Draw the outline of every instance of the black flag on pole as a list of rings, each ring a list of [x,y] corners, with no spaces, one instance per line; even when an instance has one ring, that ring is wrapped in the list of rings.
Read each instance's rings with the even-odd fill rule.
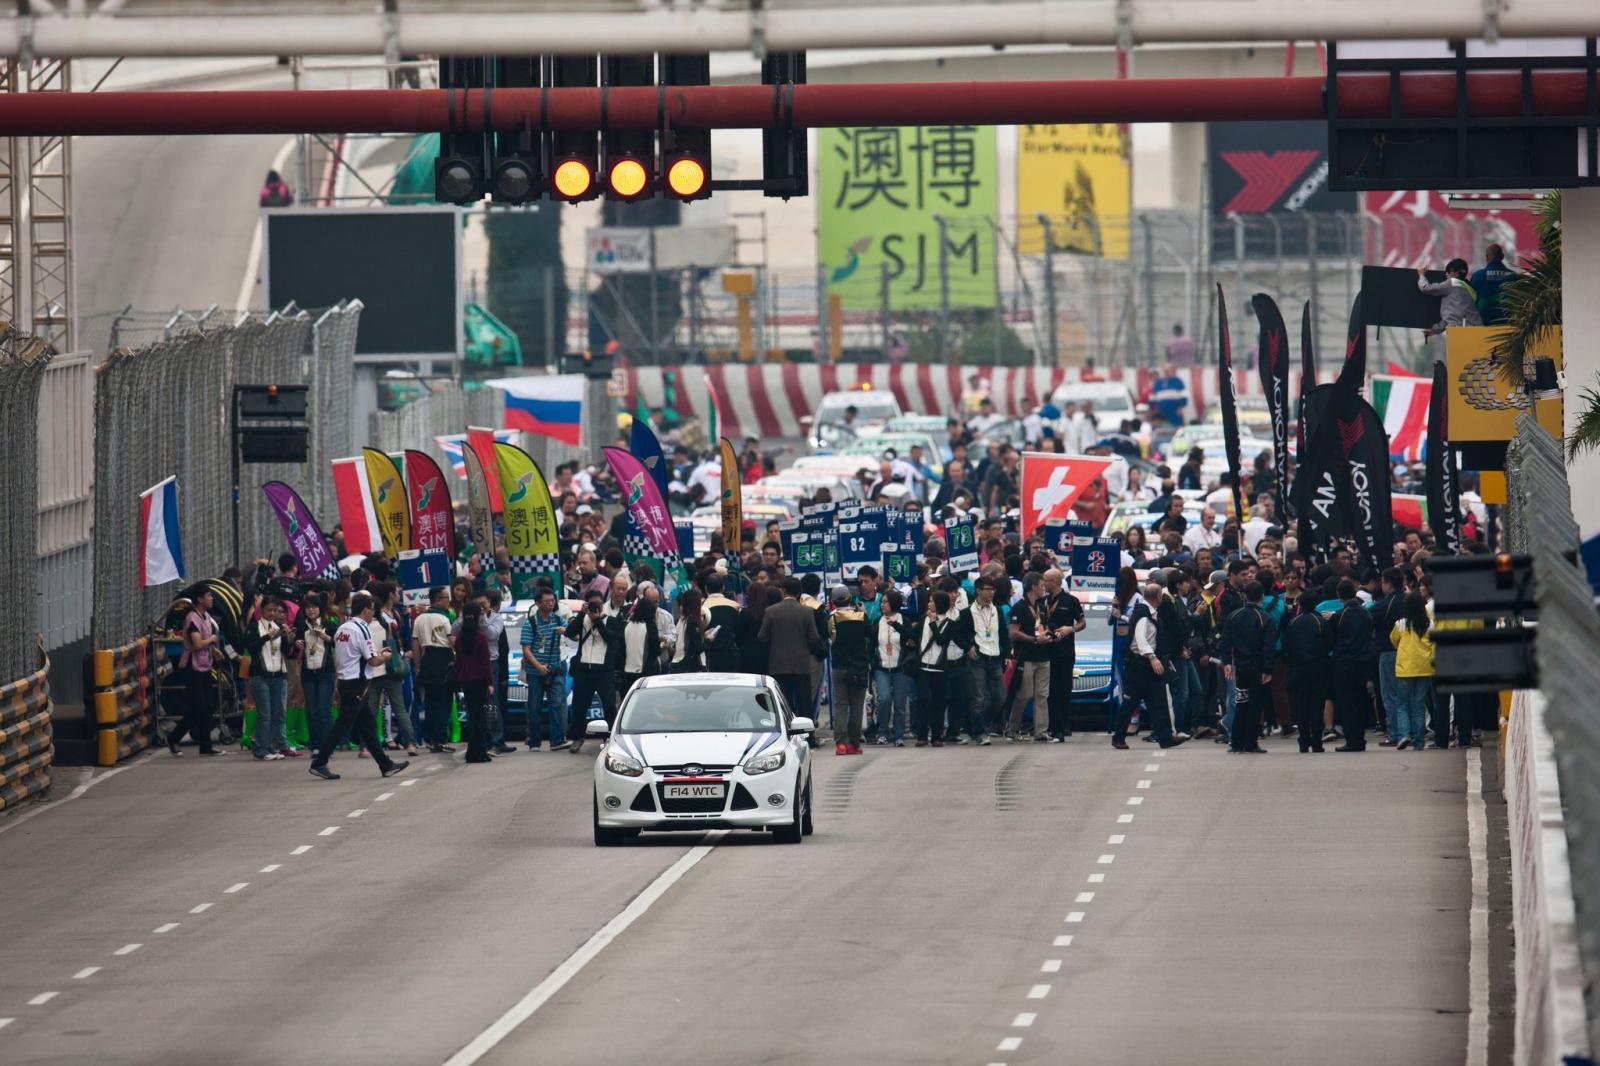
[[[1251,298],[1259,325],[1259,374],[1272,425],[1274,453],[1275,486],[1274,499],[1277,523],[1286,525],[1289,514],[1287,502],[1288,490],[1288,347],[1285,324],[1274,300],[1268,295],[1258,293]]]
[[[1343,386],[1342,381],[1315,388],[1306,400],[1309,428],[1306,451],[1295,485],[1295,505],[1310,524],[1314,539],[1324,543],[1336,535],[1352,538],[1365,565],[1380,569],[1392,565],[1393,544],[1392,493],[1387,437],[1381,420],[1367,402]]]
[[[1218,385],[1223,421],[1225,450],[1232,481],[1232,493],[1235,517],[1242,523],[1245,517],[1242,501],[1240,458],[1240,445],[1231,354],[1231,346],[1225,300],[1220,283],[1217,287],[1219,324],[1219,352]]]
[[[1366,365],[1366,342],[1365,325],[1361,318],[1362,294],[1358,292],[1353,303],[1348,324],[1345,361],[1339,375],[1339,384],[1349,389],[1353,395],[1359,395],[1365,385]]]
[[[1456,463],[1448,442],[1448,383],[1446,365],[1437,361],[1434,365],[1425,448],[1426,494],[1428,521],[1438,547],[1453,556],[1460,553],[1461,544]]]
[[[1307,397],[1316,384],[1317,372],[1311,305],[1309,300],[1303,305],[1301,336],[1301,375],[1297,408],[1297,426],[1295,483],[1297,487],[1307,454],[1306,444],[1308,430]],[[1313,530],[1303,509],[1296,506],[1294,510],[1298,521],[1297,536],[1300,551],[1310,560],[1314,539]]]

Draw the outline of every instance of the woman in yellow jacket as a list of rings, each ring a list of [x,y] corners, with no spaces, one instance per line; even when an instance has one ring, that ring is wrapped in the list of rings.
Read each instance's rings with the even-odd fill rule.
[[[1410,593],[1405,598],[1403,619],[1395,624],[1389,636],[1390,642],[1396,650],[1395,674],[1397,683],[1398,706],[1391,727],[1399,740],[1397,751],[1413,747],[1421,750],[1426,744],[1426,709],[1434,675],[1434,644],[1430,636],[1431,623],[1425,598],[1419,593]]]

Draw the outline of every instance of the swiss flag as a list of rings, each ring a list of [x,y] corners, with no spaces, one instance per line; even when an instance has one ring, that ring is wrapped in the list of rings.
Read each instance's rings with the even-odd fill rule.
[[[1111,464],[1113,459],[1106,457],[1036,453],[1024,453],[1021,465],[1021,504],[1022,512],[1021,533],[1024,540],[1036,529],[1051,519],[1068,517],[1071,506]]]

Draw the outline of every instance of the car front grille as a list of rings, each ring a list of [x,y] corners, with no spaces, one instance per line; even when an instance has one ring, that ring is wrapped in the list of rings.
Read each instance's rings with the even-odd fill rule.
[[[1111,679],[1109,673],[1099,675],[1090,675],[1075,677],[1073,681],[1073,693],[1097,691],[1109,685]]]
[[[748,791],[743,784],[736,784],[731,805],[732,810],[739,811],[756,809],[759,805],[755,799]]]
[[[733,764],[721,764],[697,763],[692,765],[699,766],[702,774],[707,775],[725,775],[733,770]],[[652,764],[650,769],[661,776],[674,776],[683,773],[685,764],[656,765]]]
[[[722,813],[725,807],[725,799],[721,797],[704,797],[700,798],[663,798],[662,803],[664,814],[695,814]]]
[[[630,811],[646,813],[655,813],[657,809],[652,789],[647,785],[640,789],[630,806]]]

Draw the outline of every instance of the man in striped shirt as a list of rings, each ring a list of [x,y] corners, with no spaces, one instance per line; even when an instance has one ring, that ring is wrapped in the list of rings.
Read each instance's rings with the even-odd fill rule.
[[[541,587],[536,594],[536,610],[524,619],[520,637],[522,656],[522,677],[528,689],[527,708],[529,751],[539,751],[543,733],[548,730],[552,752],[565,746],[565,707],[566,699],[565,666],[561,646],[565,623],[556,612],[556,594],[547,587]]]

